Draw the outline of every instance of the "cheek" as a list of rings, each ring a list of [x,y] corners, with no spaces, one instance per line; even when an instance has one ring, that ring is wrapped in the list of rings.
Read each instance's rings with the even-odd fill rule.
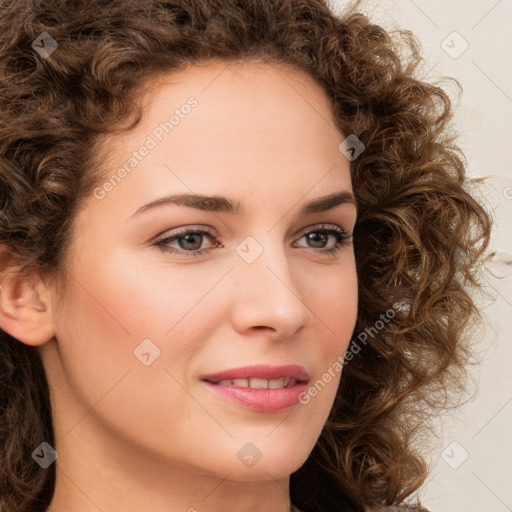
[[[152,337],[169,339],[195,316],[197,307],[214,287],[225,270],[206,266],[166,264],[162,260],[151,262],[150,258],[127,254],[104,263],[105,282],[110,279],[110,285],[106,287],[102,282],[98,283],[98,294],[105,298],[130,332],[139,337]],[[210,308],[215,309],[210,303]]]
[[[195,296],[178,271],[173,273],[173,286],[160,278],[165,272],[161,269],[151,271],[148,267],[137,266],[134,257],[110,256],[103,254],[96,264],[85,253],[68,269],[71,276],[69,295],[55,313],[55,329],[61,361],[53,366],[62,370],[56,377],[56,387],[78,405],[66,412],[64,431],[71,429],[87,411],[93,411],[91,416],[129,435],[152,430],[157,422],[159,427],[168,426],[199,413],[173,378],[183,383],[187,367],[186,361],[190,356],[186,349],[187,342],[186,321],[180,322]],[[155,359],[154,347],[149,345],[151,364],[146,366],[142,361],[142,353],[134,354],[136,350],[146,338],[153,341],[159,352]],[[177,419],[174,410],[179,410],[184,413]],[[168,367],[172,376],[165,372]]]
[[[333,273],[330,279],[324,279],[322,288],[311,289],[307,303],[315,317],[316,324],[318,328],[315,334],[316,349],[312,347],[311,354],[316,353],[314,367],[314,377],[310,384],[303,403],[309,403],[322,410],[317,413],[325,421],[332,406],[341,377],[343,369],[343,359],[350,342],[355,326],[357,318],[358,288],[357,274],[354,266],[347,267],[346,272]]]
[[[183,360],[201,348],[189,340],[201,336],[201,331],[207,328],[204,321],[198,323],[198,310],[209,304],[210,314],[217,312],[210,301],[200,301],[215,284],[221,271],[214,273],[195,269],[191,266],[175,267],[166,266],[161,263],[151,264],[139,255],[127,252],[102,252],[100,257],[84,250],[69,269],[71,288],[68,298],[56,313],[56,338],[61,342],[64,361],[69,367],[69,375],[98,374],[106,382],[90,385],[99,388],[110,388],[108,378],[112,379],[126,368],[144,366],[134,353],[144,340],[150,339],[156,346],[155,354],[161,351],[150,367],[171,367],[185,373],[187,366]]]
[[[73,307],[78,309],[79,316],[93,317],[94,322],[88,324],[88,328],[98,327],[101,331],[116,336],[122,335],[131,337],[135,341],[139,338],[163,337],[184,315],[191,303],[197,302],[207,287],[209,280],[203,280],[200,275],[163,266],[161,262],[153,265],[136,253],[111,251],[111,253],[102,253],[100,258],[87,257],[86,253],[76,261],[71,272],[74,278],[74,291],[75,299]]]
[[[319,327],[325,330],[322,346],[325,353],[331,357],[345,352],[354,329],[357,317],[358,291],[357,273],[354,265],[348,265],[339,272],[333,271],[322,279],[318,279],[316,288],[310,282],[307,297],[307,303],[311,310]]]

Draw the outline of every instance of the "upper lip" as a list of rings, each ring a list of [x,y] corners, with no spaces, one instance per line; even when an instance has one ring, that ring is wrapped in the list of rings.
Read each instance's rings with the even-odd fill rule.
[[[307,382],[309,378],[308,372],[304,367],[297,365],[269,366],[270,365],[256,365],[231,369],[203,376],[202,380],[208,381],[214,383],[228,379],[239,379],[260,378],[270,380],[285,377],[294,378],[298,382]]]

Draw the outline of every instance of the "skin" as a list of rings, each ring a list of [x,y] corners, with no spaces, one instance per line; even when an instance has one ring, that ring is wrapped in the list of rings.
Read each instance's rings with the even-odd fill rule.
[[[273,413],[253,411],[211,393],[199,379],[205,374],[253,364],[300,364],[308,370],[311,384],[319,379],[347,349],[357,316],[357,276],[351,240],[332,256],[303,236],[321,225],[338,226],[350,235],[356,220],[355,204],[345,203],[323,212],[301,216],[298,211],[305,203],[340,190],[352,192],[349,163],[337,147],[345,137],[335,127],[330,102],[322,88],[301,71],[262,63],[225,63],[211,61],[150,82],[141,124],[131,133],[109,137],[105,173],[109,178],[171,113],[193,95],[199,103],[104,199],[89,198],[75,220],[73,241],[64,266],[70,281],[65,293],[43,276],[17,277],[2,287],[2,327],[22,342],[39,348],[50,386],[58,453],[56,490],[50,508],[51,512],[137,512],[144,510],[204,512],[235,510],[247,512],[290,511],[289,478],[307,459],[330,412],[340,377],[340,372],[308,404]],[[207,254],[189,257],[168,253],[153,244],[184,226],[211,227],[219,246]],[[211,212],[170,204],[133,216],[144,204],[167,195],[182,193],[220,195],[241,203],[244,213]],[[147,367],[134,356],[134,349],[147,337],[160,349],[160,355]],[[252,264],[241,258],[235,249],[250,235],[264,250]],[[263,454],[256,464],[247,468],[236,454],[249,441]],[[185,252],[184,238],[168,243],[175,250]],[[201,248],[211,248],[214,242],[203,236]],[[337,239],[330,234],[323,246],[332,247]]]

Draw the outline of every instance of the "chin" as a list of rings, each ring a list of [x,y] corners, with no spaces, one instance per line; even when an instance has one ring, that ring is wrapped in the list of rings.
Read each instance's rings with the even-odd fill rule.
[[[283,479],[287,478],[301,467],[310,455],[312,447],[303,445],[304,440],[289,438],[284,443],[282,438],[276,437],[274,442],[271,436],[266,438],[240,441],[241,440],[232,440],[231,445],[223,454],[224,467],[218,468],[221,474],[226,475],[230,472],[229,479],[241,481],[265,481],[275,479]],[[234,457],[225,457],[228,452],[233,452]]]

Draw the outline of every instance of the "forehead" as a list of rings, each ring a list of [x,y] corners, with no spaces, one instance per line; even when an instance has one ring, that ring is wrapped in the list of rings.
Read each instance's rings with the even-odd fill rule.
[[[300,99],[315,110],[325,109],[331,110],[332,106],[324,89],[311,75],[289,64],[263,61],[258,59],[243,61],[226,61],[214,59],[191,63],[179,70],[160,74],[151,78],[140,87],[140,92],[146,92],[151,102],[164,101],[172,90],[177,94],[188,91],[202,97],[204,101],[214,99],[216,104],[224,100],[230,103],[249,102],[262,99],[266,102],[275,98],[290,104]]]
[[[144,115],[136,128],[120,135],[110,136],[103,141],[105,179],[124,167],[122,183],[116,184],[110,196],[128,194],[152,201],[162,186],[169,186],[173,192],[218,194],[227,188],[242,195],[261,186],[292,194],[297,200],[320,180],[324,188],[336,185],[346,189],[350,187],[349,164],[338,148],[344,137],[335,127],[331,102],[324,90],[310,76],[299,70],[285,66],[257,62],[243,63],[210,62],[190,65],[181,71],[159,76],[147,82],[141,100]],[[144,153],[142,158],[133,154]],[[317,196],[326,191],[319,190]]]
[[[138,126],[130,132],[108,137],[118,145],[129,147],[156,130],[164,133],[156,138],[159,145],[172,146],[186,142],[187,149],[210,148],[213,144],[219,149],[229,141],[231,150],[244,148],[244,142],[260,140],[266,142],[265,149],[283,148],[286,143],[302,138],[314,144],[329,134],[327,143],[338,140],[340,136],[333,119],[332,102],[324,90],[312,77],[300,70],[286,65],[255,61],[243,62],[211,62],[191,64],[181,70],[149,79],[139,91],[144,116]],[[280,131],[278,139],[272,139],[273,134]],[[320,136],[311,138],[312,133]],[[193,101],[194,107],[188,106]]]

